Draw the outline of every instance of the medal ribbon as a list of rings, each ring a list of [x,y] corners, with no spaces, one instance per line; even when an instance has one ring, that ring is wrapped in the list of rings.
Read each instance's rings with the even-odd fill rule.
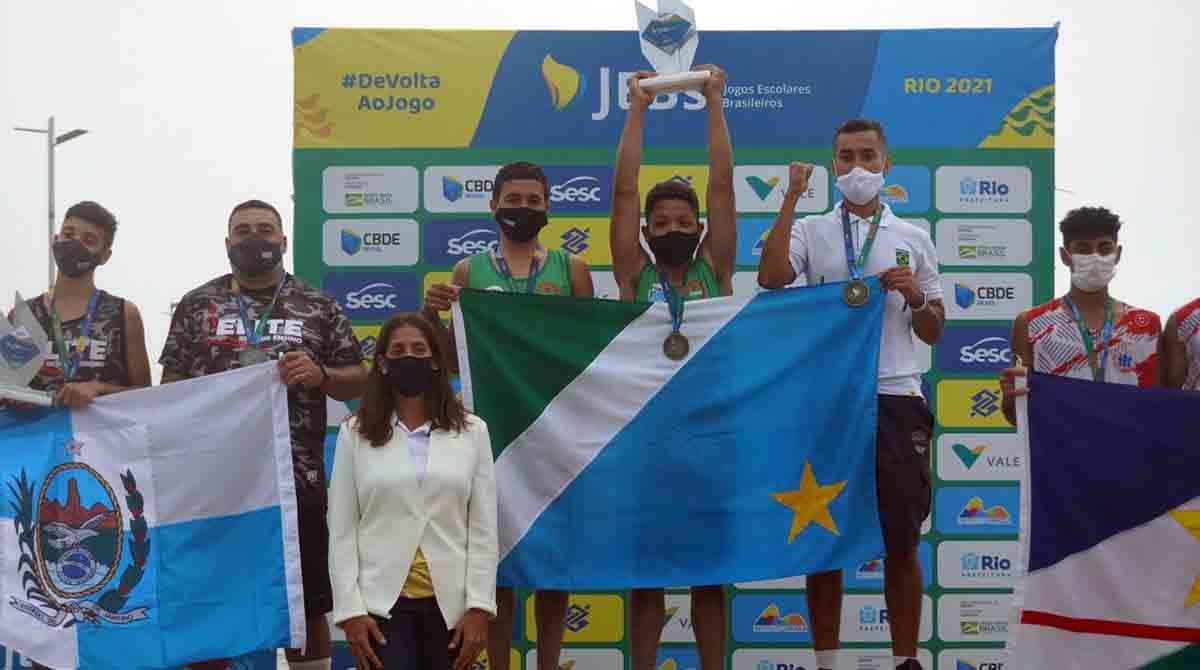
[[[98,300],[99,291],[93,290],[88,302],[87,311],[78,337],[74,340],[70,352],[67,348],[61,319],[56,306],[53,286],[49,293],[52,327],[64,382],[68,382],[75,377],[81,366],[82,355],[90,343],[90,332],[93,319]]]
[[[1110,297],[1106,299],[1104,314],[1104,322],[1102,330],[1101,353],[1098,360],[1094,342],[1079,309],[1068,295],[1063,300],[1069,307],[1078,328],[1085,347],[1089,366],[1095,382],[1104,382],[1106,374],[1106,367],[1109,351],[1109,342],[1112,336],[1114,307],[1114,300]]]
[[[232,290],[239,309],[240,316],[246,337],[248,347],[258,347],[270,317],[283,288],[289,278],[289,274],[285,273],[275,291],[272,301],[260,318],[257,327],[252,327],[252,322],[249,316],[248,307],[241,293],[240,286],[236,279],[232,279]]]
[[[510,283],[510,289],[515,290],[515,281],[511,268],[506,259],[492,251],[491,255],[499,272],[504,279]],[[536,277],[540,268],[540,262],[535,253],[531,260],[528,274],[525,281],[525,291],[528,295],[534,293],[536,288]]]
[[[678,333],[681,328],[684,307],[682,298],[662,273],[658,272],[659,281],[671,315],[673,332]]]
[[[843,202],[842,218],[844,239],[848,268],[852,280],[861,280],[864,272],[866,263],[876,238],[883,212],[882,206],[880,206],[870,225],[868,233],[861,250],[856,258],[854,251],[854,244],[850,220],[850,213]]]

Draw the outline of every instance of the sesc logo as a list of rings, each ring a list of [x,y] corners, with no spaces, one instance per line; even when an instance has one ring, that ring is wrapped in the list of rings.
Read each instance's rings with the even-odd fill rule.
[[[499,234],[494,221],[482,219],[476,220],[432,220],[424,226],[423,259],[426,264],[450,267],[460,260],[476,254],[497,250],[499,245]]]
[[[937,348],[937,365],[941,371],[953,373],[994,373],[1010,366],[1013,361],[1006,329],[999,327],[950,327],[945,329],[943,337]]]
[[[944,166],[937,169],[936,176],[937,207],[940,211],[955,213],[1027,213],[1032,206],[1032,174],[1026,166]]]
[[[416,310],[419,305],[419,289],[416,275],[411,273],[334,273],[327,274],[322,284],[322,290],[334,298],[352,321],[384,321],[396,312]]]
[[[596,166],[548,166],[544,168],[549,185],[550,209],[553,215],[590,214],[608,213],[610,207],[610,198],[612,190],[612,168]]]

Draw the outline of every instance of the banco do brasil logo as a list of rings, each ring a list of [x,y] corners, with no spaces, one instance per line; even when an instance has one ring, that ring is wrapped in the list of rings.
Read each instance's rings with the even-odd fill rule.
[[[562,111],[569,108],[581,95],[587,88],[587,79],[578,69],[558,62],[548,52],[542,62],[541,68],[542,74],[548,89],[551,105],[555,111]]]

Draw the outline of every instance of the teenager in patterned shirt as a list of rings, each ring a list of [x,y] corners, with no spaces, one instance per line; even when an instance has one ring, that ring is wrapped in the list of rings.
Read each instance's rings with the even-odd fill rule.
[[[330,633],[325,615],[332,610],[332,593],[328,570],[327,496],[323,455],[326,426],[326,395],[342,401],[360,397],[367,377],[358,343],[337,301],[284,271],[281,259],[288,245],[277,210],[265,201],[253,200],[237,205],[229,217],[226,245],[233,272],[212,280],[185,295],[176,308],[161,359],[164,383],[202,376],[269,360],[277,361],[282,382],[289,386],[289,418],[298,507],[298,522],[308,643],[304,655],[298,650],[287,650],[290,667],[296,670],[330,670]]]
[[[1158,366],[1160,385],[1169,388],[1191,390],[1200,390],[1200,299],[1196,299],[1174,312],[1169,318],[1159,343],[1159,359]]]
[[[1015,388],[1015,378],[1026,375],[1026,365],[1038,372],[1080,379],[1145,387],[1157,385],[1157,343],[1162,329],[1159,315],[1114,299],[1108,290],[1123,252],[1117,240],[1121,222],[1117,215],[1102,207],[1084,207],[1070,211],[1059,225],[1063,240],[1059,258],[1071,269],[1071,288],[1065,296],[1022,313],[1014,322],[1011,337],[1012,352],[1023,364],[1003,371],[1000,376],[1004,412],[1007,419],[1015,425],[1015,398],[1029,391]]]

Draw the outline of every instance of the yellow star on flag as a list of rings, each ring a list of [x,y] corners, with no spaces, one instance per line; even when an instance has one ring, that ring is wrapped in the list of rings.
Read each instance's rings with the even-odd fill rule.
[[[1187,510],[1179,509],[1169,513],[1180,525],[1191,533],[1196,539],[1200,540],[1200,510]],[[1200,575],[1194,581],[1185,601],[1185,608],[1190,608],[1200,602]]]
[[[815,477],[810,462],[806,461],[799,489],[770,494],[777,502],[793,511],[794,515],[788,539],[788,544],[811,523],[815,523],[837,536],[841,534],[827,506],[842,492],[848,481],[843,481],[828,485],[819,485]]]

